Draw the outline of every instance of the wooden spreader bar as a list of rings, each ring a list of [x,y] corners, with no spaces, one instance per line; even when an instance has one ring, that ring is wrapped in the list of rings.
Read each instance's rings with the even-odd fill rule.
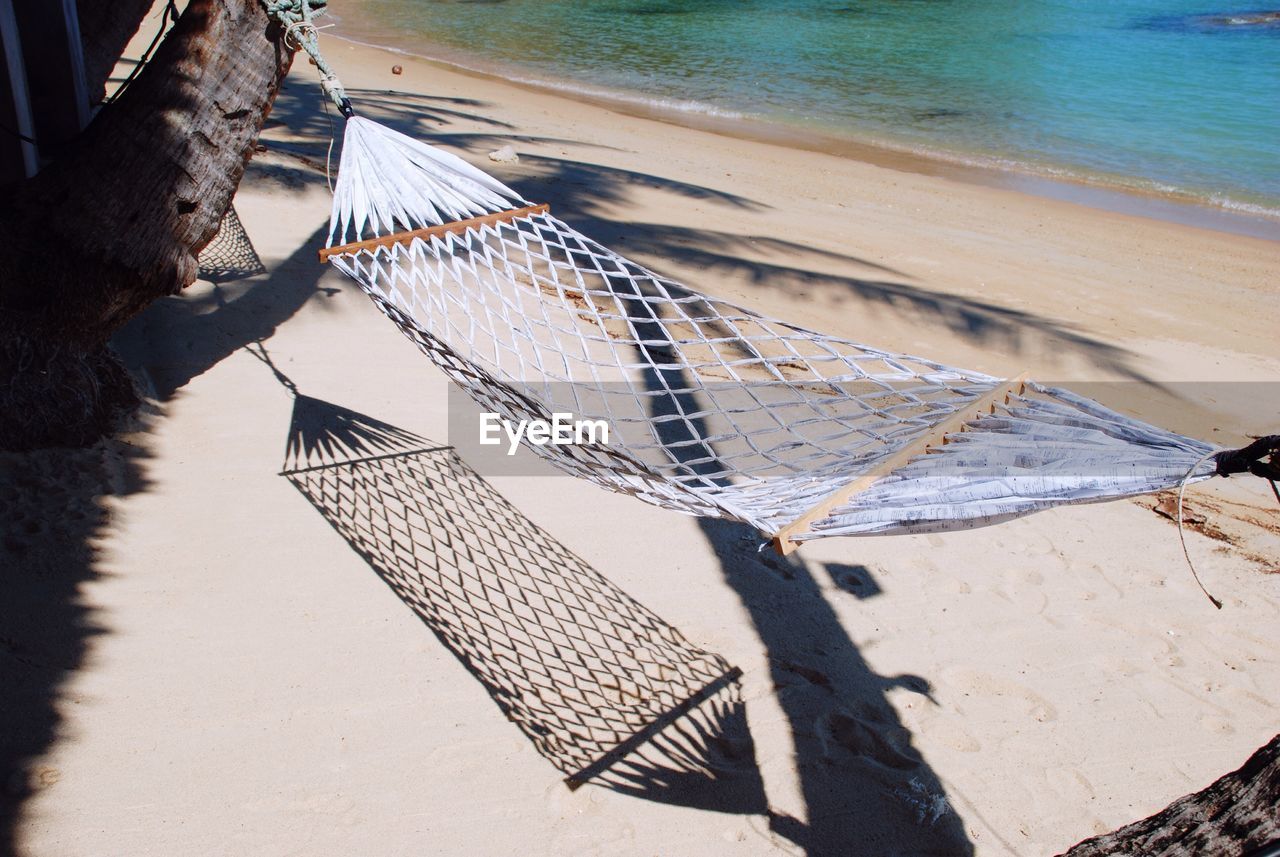
[[[883,460],[875,467],[833,492],[800,517],[778,531],[772,538],[772,545],[779,554],[786,555],[798,549],[802,543],[791,539],[794,535],[808,531],[813,523],[830,514],[832,510],[857,494],[870,488],[874,483],[904,466],[917,456],[928,452],[932,447],[945,443],[946,436],[962,430],[966,423],[980,416],[993,413],[997,405],[1008,401],[1009,395],[1022,395],[1028,375],[1024,372],[998,386],[959,410]]]
[[[410,243],[415,238],[426,240],[443,235],[462,233],[469,229],[500,223],[508,223],[519,218],[549,212],[549,204],[539,204],[480,216],[425,228],[391,234],[375,238],[322,249],[319,252],[319,262],[327,262],[332,256],[355,253],[364,250],[372,250],[379,247]]]

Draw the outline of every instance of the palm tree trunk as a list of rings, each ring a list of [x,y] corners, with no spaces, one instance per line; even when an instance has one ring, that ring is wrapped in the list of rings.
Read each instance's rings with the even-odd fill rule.
[[[1121,855],[1164,855],[1168,857],[1201,857],[1205,855],[1237,857],[1276,853],[1280,847],[1280,734],[1263,746],[1240,769],[1221,778],[1201,792],[1183,797],[1155,815],[1112,832],[1077,844],[1060,857],[1117,857]]]
[[[0,448],[16,449],[89,443],[109,428],[114,414],[137,400],[131,383],[106,344],[112,333],[155,299],[180,291],[197,277],[196,253],[212,239],[242,176],[256,140],[293,56],[256,0],[192,0],[150,63],[119,100],[104,108],[77,141],[37,176],[14,187],[10,203],[0,215],[0,234],[7,244],[6,261],[0,265]]]

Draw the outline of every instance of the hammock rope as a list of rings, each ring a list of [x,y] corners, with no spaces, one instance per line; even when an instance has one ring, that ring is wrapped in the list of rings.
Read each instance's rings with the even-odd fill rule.
[[[338,77],[319,49],[318,29],[312,21],[327,12],[327,0],[262,0],[262,5],[269,16],[276,20],[284,29],[284,38],[286,46],[294,50],[302,50],[307,53],[316,66],[321,76],[321,86],[327,97],[333,102],[344,117],[350,118],[354,113],[351,103]]]
[[[346,273],[425,355],[485,410],[513,422],[551,419],[562,412],[609,426],[609,440],[525,446],[564,472],[677,512],[743,521],[769,536],[782,553],[821,537],[958,530],[996,523],[1055,506],[1107,500],[1179,488],[1239,466],[1243,455],[1143,423],[1063,389],[1047,387],[1024,376],[1002,379],[810,331],[683,286],[606,248],[462,159],[353,114],[344,94],[337,100],[347,120],[324,260]],[[309,25],[311,0],[263,0],[280,21],[302,21],[297,39],[330,78]]]

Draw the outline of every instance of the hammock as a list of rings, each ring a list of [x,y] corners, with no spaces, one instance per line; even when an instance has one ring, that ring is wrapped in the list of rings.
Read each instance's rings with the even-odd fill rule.
[[[550,420],[558,412],[608,423],[609,443],[525,445],[563,471],[671,510],[745,522],[771,537],[781,552],[820,537],[952,530],[995,523],[1057,505],[1106,500],[1157,491],[1214,475],[1213,447],[1124,416],[1086,398],[1025,378],[1001,379],[816,333],[684,287],[592,241],[555,216],[464,161],[364,118],[348,119],[327,246],[320,255],[355,280],[387,317],[484,410],[510,420]]]

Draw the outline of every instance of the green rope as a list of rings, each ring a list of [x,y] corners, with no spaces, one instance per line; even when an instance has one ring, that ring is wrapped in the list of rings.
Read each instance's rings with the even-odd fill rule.
[[[321,85],[325,93],[335,104],[344,117],[350,118],[354,113],[351,103],[336,75],[319,50],[317,29],[311,21],[324,13],[327,0],[261,0],[266,12],[284,27],[286,44],[307,53],[315,63],[321,74]]]

